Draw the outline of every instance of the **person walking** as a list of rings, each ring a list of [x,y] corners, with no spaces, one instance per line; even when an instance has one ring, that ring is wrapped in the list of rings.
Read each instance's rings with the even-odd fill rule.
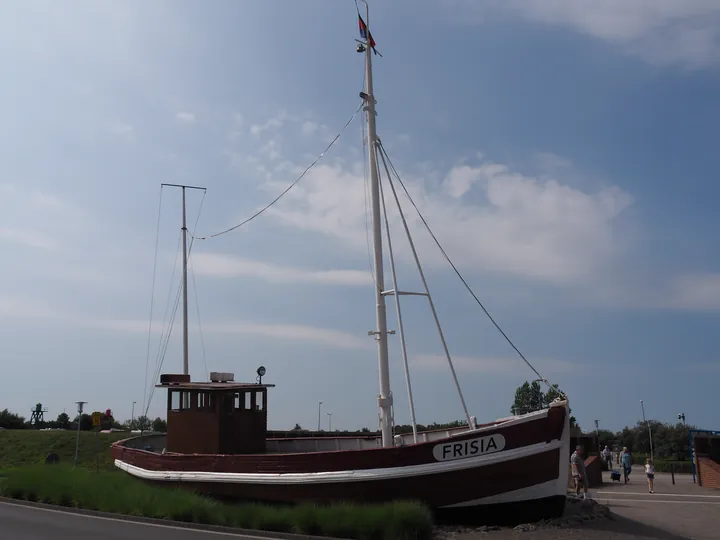
[[[576,491],[576,495],[579,496],[581,486],[584,488],[583,499],[588,499],[588,484],[582,446],[577,445],[575,451],[571,456],[572,474]]]
[[[648,485],[649,493],[654,493],[654,478],[655,470],[654,465],[651,459],[647,457],[645,465],[645,470],[648,481]]]
[[[606,445],[603,451],[603,455],[606,463],[607,469],[610,470],[612,469],[612,455],[608,445]]]
[[[629,477],[631,473],[632,465],[632,458],[631,454],[625,446],[622,452],[621,461],[623,469],[624,477],[624,482],[627,483],[629,482]]]

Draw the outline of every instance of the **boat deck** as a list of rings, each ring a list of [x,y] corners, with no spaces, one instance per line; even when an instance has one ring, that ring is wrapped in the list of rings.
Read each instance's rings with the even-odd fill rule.
[[[363,436],[311,437],[285,438],[274,438],[266,440],[266,453],[273,454],[308,453],[349,450],[366,450],[382,447],[381,438],[376,435]],[[166,434],[151,433],[125,440],[122,445],[129,448],[134,448],[162,454],[166,447]],[[418,433],[418,443],[433,441],[461,435],[468,431],[467,426],[449,429],[428,431]],[[396,446],[410,445],[414,443],[412,433],[395,435]]]

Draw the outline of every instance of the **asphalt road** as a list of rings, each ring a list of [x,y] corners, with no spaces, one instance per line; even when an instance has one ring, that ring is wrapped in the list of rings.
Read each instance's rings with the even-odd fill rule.
[[[151,538],[155,540],[221,540],[225,538],[236,540],[280,540],[269,537],[259,537],[210,531],[202,531],[170,526],[140,523],[108,518],[95,517],[69,513],[58,510],[50,510],[4,503],[0,503],[0,540],[135,540],[139,538]]]

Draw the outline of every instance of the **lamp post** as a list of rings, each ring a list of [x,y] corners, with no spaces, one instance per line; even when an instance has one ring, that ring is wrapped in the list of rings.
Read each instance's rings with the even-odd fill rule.
[[[643,420],[646,424],[648,430],[650,446],[651,460],[654,464],[653,446],[652,441],[652,435],[650,426],[646,419],[645,415],[644,406],[644,401],[640,400],[643,417]]]
[[[83,410],[83,405],[87,403],[83,401],[76,401],[78,413],[76,447],[75,455],[74,460],[74,464],[73,468],[76,468],[78,457],[79,446],[80,432],[81,418]]]
[[[318,418],[317,431],[320,432],[321,430],[321,406],[323,403],[323,401],[319,401],[318,404]]]
[[[136,402],[137,401],[133,401],[132,404],[131,420],[130,427],[131,430],[134,429],[134,410]]]
[[[328,431],[331,432],[332,430],[332,413],[325,413],[328,415],[329,421],[329,427]]]

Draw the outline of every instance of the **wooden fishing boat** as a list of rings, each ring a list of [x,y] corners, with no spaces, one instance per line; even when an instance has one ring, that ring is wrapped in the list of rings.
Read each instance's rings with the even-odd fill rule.
[[[365,55],[365,89],[360,95],[367,122],[374,259],[376,329],[370,333],[377,341],[380,377],[379,434],[348,437],[326,437],[271,438],[267,431],[268,390],[275,385],[261,383],[266,370],[261,366],[256,382],[235,382],[232,373],[212,373],[208,382],[192,382],[188,373],[187,322],[187,269],[185,192],[183,188],[183,374],[162,374],[157,388],[167,389],[167,434],[148,434],[113,443],[112,451],[117,467],[138,478],[155,483],[185,486],[210,495],[276,503],[417,500],[456,520],[511,517],[511,522],[553,517],[563,513],[567,489],[570,437],[568,401],[565,395],[542,410],[479,424],[469,415],[425,277],[402,212],[390,171],[392,166],[376,133],[371,53],[376,47],[365,20],[358,14],[361,37],[356,50]],[[468,424],[451,430],[417,432],[400,305],[403,294],[427,297]],[[424,288],[421,292],[402,292],[398,287],[380,173],[380,161],[384,166]],[[413,430],[412,434],[394,435],[393,400],[389,382],[388,335],[385,297],[394,296]],[[393,288],[384,288],[381,209],[385,215]]]

